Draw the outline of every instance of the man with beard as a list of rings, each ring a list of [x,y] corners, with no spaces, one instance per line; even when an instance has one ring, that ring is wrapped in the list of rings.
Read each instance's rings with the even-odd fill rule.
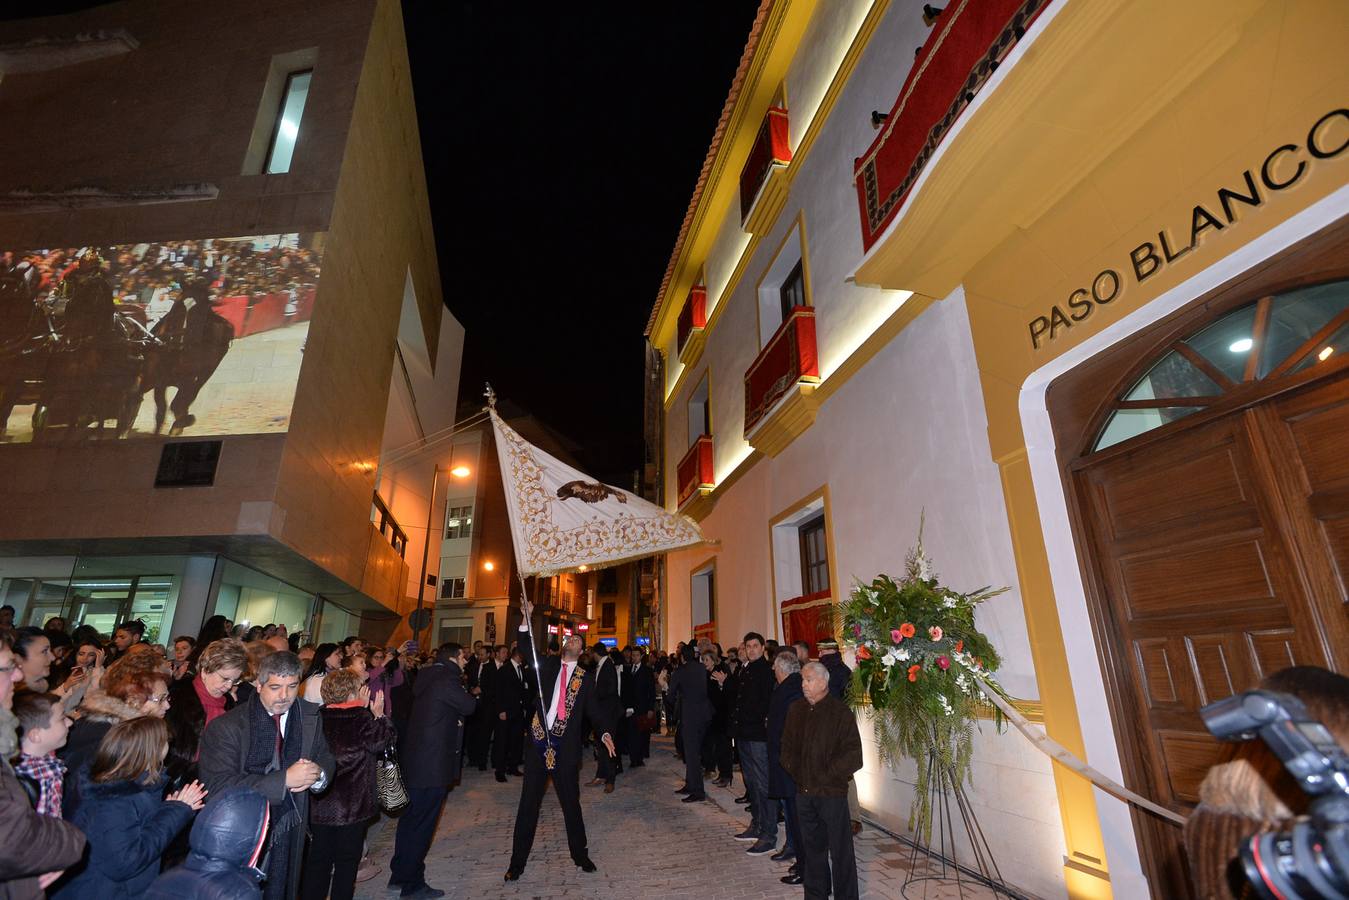
[[[319,705],[298,698],[301,670],[300,658],[288,652],[272,652],[259,663],[255,695],[207,725],[200,743],[199,777],[213,795],[240,784],[264,794],[271,808],[264,897],[270,900],[297,896],[309,806],[308,794],[322,792],[331,782],[337,765],[325,739],[318,713]]]
[[[527,727],[524,782],[515,824],[512,854],[505,881],[519,880],[533,845],[543,796],[550,775],[563,812],[571,858],[583,872],[596,872],[596,865],[590,860],[579,797],[579,770],[586,718],[592,722],[611,758],[617,754],[612,736],[614,725],[598,700],[593,673],[586,673],[578,665],[584,644],[578,635],[567,636],[559,656],[550,656],[541,661],[537,677],[542,694],[542,704],[536,702],[531,719]],[[522,640],[529,640],[527,623],[531,620],[532,604],[522,599]]]

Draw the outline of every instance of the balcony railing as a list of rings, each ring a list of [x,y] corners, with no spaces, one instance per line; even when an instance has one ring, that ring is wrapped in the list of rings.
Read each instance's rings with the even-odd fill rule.
[[[788,114],[786,109],[772,106],[767,112],[740,175],[741,224],[748,222],[761,190],[776,166],[781,168],[791,162],[792,154],[789,143]]]
[[[678,495],[678,505],[682,507],[689,499],[702,490],[711,490],[714,486],[713,453],[713,443],[710,435],[702,435],[694,443],[679,463],[677,469]]]
[[[407,536],[396,521],[378,493],[374,492],[371,519],[381,533],[401,557],[405,556],[407,545]]]
[[[692,336],[702,332],[706,325],[706,289],[702,286],[695,286],[689,293],[677,321],[677,354],[682,355]]]
[[[981,0],[977,3],[951,3],[937,19],[877,137],[856,164],[854,177],[861,211],[864,249],[869,249],[895,217],[925,167],[964,110],[1032,22],[1048,5],[1050,0]]]
[[[781,399],[801,382],[818,382],[819,378],[815,326],[815,311],[813,307],[801,306],[793,309],[781,326],[760,352],[745,375],[745,416],[744,431],[747,437]]]

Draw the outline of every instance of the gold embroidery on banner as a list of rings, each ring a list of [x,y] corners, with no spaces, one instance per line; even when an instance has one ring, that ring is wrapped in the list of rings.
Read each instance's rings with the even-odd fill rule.
[[[525,571],[546,574],[571,566],[578,559],[614,562],[699,542],[702,538],[696,525],[684,517],[662,512],[658,517],[640,517],[625,512],[611,518],[596,518],[575,528],[563,529],[553,521],[549,504],[562,502],[545,490],[541,468],[531,452],[531,447],[512,429],[500,422],[499,435],[505,441],[525,543],[523,550]]]

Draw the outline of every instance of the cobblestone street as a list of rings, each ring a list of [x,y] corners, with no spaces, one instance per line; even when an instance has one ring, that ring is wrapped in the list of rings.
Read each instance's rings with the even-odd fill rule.
[[[747,845],[731,838],[748,824],[748,814],[733,802],[742,783],[737,772],[733,791],[708,785],[709,803],[682,804],[674,791],[682,782],[682,765],[675,759],[671,738],[653,740],[652,757],[643,768],[624,770],[612,795],[583,784],[593,772],[593,763],[583,770],[582,799],[591,857],[599,869],[595,874],[582,874],[569,859],[560,808],[551,790],[544,800],[535,846],[521,881],[507,885],[501,877],[507,867],[520,778],[497,784],[491,771],[466,770],[461,784],[450,795],[427,861],[427,882],[454,898],[543,898],[585,896],[596,898],[644,898],[693,893],[703,900],[759,900],[802,897],[802,888],[779,883],[788,865],[745,853]],[[863,898],[898,900],[909,864],[910,848],[868,825],[856,839]],[[357,897],[384,899],[395,828],[389,823],[370,851],[385,871],[358,887]],[[927,883],[910,885],[909,900],[992,897],[986,889]]]

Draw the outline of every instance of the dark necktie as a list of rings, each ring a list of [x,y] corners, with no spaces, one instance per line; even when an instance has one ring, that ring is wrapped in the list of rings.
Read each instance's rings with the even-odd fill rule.
[[[278,767],[281,765],[282,760],[283,738],[281,724],[282,714],[272,714],[276,729],[275,756]]]

